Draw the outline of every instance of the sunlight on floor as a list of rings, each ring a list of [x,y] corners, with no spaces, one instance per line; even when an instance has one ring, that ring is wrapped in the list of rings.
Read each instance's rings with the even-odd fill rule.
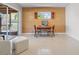
[[[70,54],[71,55],[75,54],[79,54],[79,41],[76,40],[72,38],[67,35],[61,34],[59,34],[54,37],[37,37],[37,38],[32,35],[28,35],[30,36],[26,35],[22,35],[25,36],[27,36],[28,37],[29,41],[29,46],[28,50],[27,50],[20,54],[21,55],[66,55]]]
[[[41,55],[46,54],[50,54],[51,53],[50,49],[46,48],[42,48],[38,50],[37,53],[38,54],[43,54]]]

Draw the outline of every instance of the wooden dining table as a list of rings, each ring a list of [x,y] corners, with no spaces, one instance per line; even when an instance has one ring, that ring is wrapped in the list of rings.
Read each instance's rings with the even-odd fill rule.
[[[38,25],[37,30],[48,30],[46,29],[50,30],[52,28],[49,26],[39,26]]]
[[[54,35],[54,33],[53,29],[54,31],[53,26],[37,26],[36,29],[38,31],[42,33],[42,32],[53,33]]]

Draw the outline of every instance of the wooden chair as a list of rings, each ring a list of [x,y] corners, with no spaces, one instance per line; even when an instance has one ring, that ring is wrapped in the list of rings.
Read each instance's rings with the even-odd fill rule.
[[[36,25],[34,25],[34,34],[35,32],[34,36],[37,37],[37,33],[38,35],[41,31],[37,29]]]
[[[52,30],[53,36],[55,36],[55,25],[53,25]]]
[[[54,29],[55,31],[55,25],[53,25],[50,30],[46,31],[49,33],[47,34],[51,34],[51,37],[52,35],[55,36]]]
[[[34,26],[34,34],[35,32],[34,36],[36,36],[37,29],[35,24]]]

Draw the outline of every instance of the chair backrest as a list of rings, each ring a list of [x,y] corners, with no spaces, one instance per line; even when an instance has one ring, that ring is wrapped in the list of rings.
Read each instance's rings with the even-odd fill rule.
[[[55,26],[55,24],[53,27],[54,30]]]

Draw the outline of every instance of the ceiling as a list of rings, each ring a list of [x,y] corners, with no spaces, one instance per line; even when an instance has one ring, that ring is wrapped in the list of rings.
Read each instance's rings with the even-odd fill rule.
[[[0,3],[0,13],[5,13],[6,15],[7,11],[7,6]],[[8,13],[17,12],[17,11],[9,7],[8,8]]]
[[[65,7],[70,3],[20,3],[18,4],[22,7]]]

